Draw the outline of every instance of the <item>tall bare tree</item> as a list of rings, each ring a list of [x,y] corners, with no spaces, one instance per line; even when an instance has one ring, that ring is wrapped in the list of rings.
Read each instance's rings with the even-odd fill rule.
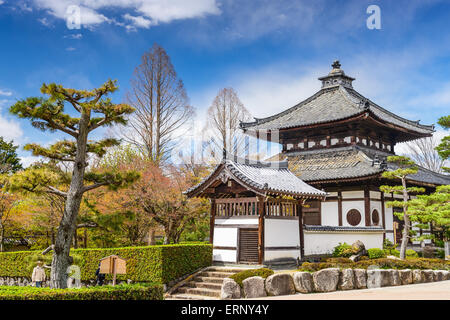
[[[225,150],[232,154],[238,154],[242,149],[242,145],[244,142],[244,137],[239,127],[240,121],[247,121],[251,119],[251,115],[240,100],[236,92],[233,88],[229,87],[230,88],[224,88],[219,91],[208,110],[207,121],[205,129],[210,135],[218,150]]]
[[[132,134],[126,133],[124,139],[135,145],[147,156],[157,164],[165,161],[176,144],[176,139],[182,135],[184,126],[193,116],[194,112],[191,106],[182,80],[178,78],[169,56],[161,46],[154,44],[152,48],[142,56],[141,63],[135,70],[131,83],[131,88],[127,96],[127,103],[136,109],[129,122]]]
[[[440,173],[443,171],[442,168],[444,164],[444,160],[440,157],[438,153],[435,149],[439,144],[439,140],[438,140],[434,136],[420,139],[405,143],[407,155],[416,163],[423,167],[432,171]]]

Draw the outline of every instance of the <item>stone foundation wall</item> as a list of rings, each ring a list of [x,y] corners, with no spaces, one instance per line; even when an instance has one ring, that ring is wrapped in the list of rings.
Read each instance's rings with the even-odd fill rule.
[[[365,289],[421,283],[450,280],[450,271],[442,270],[419,270],[373,269],[369,270],[361,269],[348,269],[328,268],[312,273],[307,272],[279,273],[270,276],[265,279],[258,277],[251,277],[244,280],[242,289],[232,278],[227,278],[222,285],[221,295],[222,299],[255,298],[259,297],[285,295],[300,293],[329,292],[340,290]]]

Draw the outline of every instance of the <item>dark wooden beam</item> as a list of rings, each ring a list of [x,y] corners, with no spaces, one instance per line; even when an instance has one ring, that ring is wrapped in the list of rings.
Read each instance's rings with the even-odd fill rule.
[[[264,208],[264,198],[260,196],[258,198],[258,213],[259,217],[258,234],[258,262],[259,264],[263,264],[264,260],[264,213],[265,215]]]
[[[368,187],[366,186],[364,190],[364,194],[365,212],[365,226],[370,226],[370,192]]]
[[[300,256],[302,260],[304,256],[304,239],[303,220],[303,208],[300,202],[297,205],[297,211],[299,226],[299,232],[300,250]]]
[[[382,226],[384,230],[386,229],[385,216],[385,205],[384,192],[381,192],[381,198],[382,214]],[[383,233],[383,244],[386,237],[386,233]]]
[[[214,230],[215,219],[216,211],[215,199],[211,199],[210,202],[210,239],[210,243],[213,244]]]
[[[342,192],[340,191],[338,191],[338,225],[341,226],[343,225],[342,208]]]

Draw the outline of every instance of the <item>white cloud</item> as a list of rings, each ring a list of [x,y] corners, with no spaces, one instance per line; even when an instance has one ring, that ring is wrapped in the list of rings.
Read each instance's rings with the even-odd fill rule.
[[[64,38],[72,39],[77,40],[82,39],[82,34],[80,33],[75,34],[65,35]]]
[[[176,0],[89,0],[33,0],[34,5],[41,9],[46,10],[52,15],[60,19],[66,19],[67,15],[67,8],[72,5],[76,5],[80,8],[81,16],[81,24],[85,27],[89,27],[106,22],[122,26],[130,26],[111,17],[107,17],[105,13],[101,13],[102,10],[120,9],[130,11],[122,15],[125,19],[132,22],[131,27],[138,28],[147,28],[151,25],[170,22],[174,20],[195,18],[202,17],[209,14],[219,14],[220,12],[215,0],[198,0],[194,1]],[[141,14],[140,16],[131,15],[130,12],[133,13],[137,12]]]
[[[39,157],[33,156],[21,156],[20,158],[22,166],[25,168],[29,167],[29,166],[35,162],[39,161],[40,159]]]
[[[51,22],[45,17],[37,20],[43,25],[47,27],[48,27],[52,26]]]
[[[73,47],[68,47],[67,46],[66,51],[70,51],[68,52],[72,51],[75,51],[77,49]]]
[[[5,2],[1,0],[0,1],[0,5],[4,4]]]
[[[18,122],[15,121],[4,117],[0,114],[0,136],[5,137],[3,138],[7,141],[13,140],[16,143],[21,140],[22,136],[23,136],[23,132]]]
[[[127,28],[127,29],[134,30],[137,28],[144,28],[148,29],[152,24],[152,21],[143,17],[144,16],[132,16],[128,13],[124,15],[124,18],[129,21],[131,21],[132,25],[128,25]]]
[[[0,89],[0,96],[11,96],[12,94],[12,92],[8,90],[6,90]]]

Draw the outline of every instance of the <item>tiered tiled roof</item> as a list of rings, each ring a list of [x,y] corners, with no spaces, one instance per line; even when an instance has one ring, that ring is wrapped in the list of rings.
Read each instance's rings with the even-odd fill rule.
[[[383,159],[390,154],[378,152],[358,146],[351,146],[334,149],[329,149],[292,153],[288,155],[277,155],[272,159],[288,159],[289,165],[289,169],[304,181],[310,183],[331,181],[336,180],[357,179],[380,176],[383,171],[396,169],[395,165],[388,163],[383,167]],[[419,172],[408,177],[409,181],[421,184],[439,185],[450,184],[450,176],[434,172],[419,166]]]
[[[416,121],[408,120],[386,110],[365,97],[354,90],[351,83],[354,79],[345,75],[341,69],[339,62],[333,63],[333,69],[328,76],[319,78],[323,84],[321,90],[309,98],[286,110],[270,117],[262,118],[255,118],[255,122],[241,123],[241,128],[245,129],[260,130],[271,130],[292,128],[326,123],[354,117],[367,112],[370,112],[372,116],[392,125],[402,128],[424,135],[431,135],[434,130],[434,125],[423,125]]]
[[[290,195],[296,197],[317,197],[321,198],[326,196],[325,192],[317,189],[305,183],[288,169],[287,161],[266,163],[266,162],[244,160],[242,159],[234,159],[236,160],[224,159],[213,171],[210,175],[197,185],[185,192],[189,196],[196,196],[211,185],[213,182],[222,177],[231,178],[255,193],[262,195]]]

